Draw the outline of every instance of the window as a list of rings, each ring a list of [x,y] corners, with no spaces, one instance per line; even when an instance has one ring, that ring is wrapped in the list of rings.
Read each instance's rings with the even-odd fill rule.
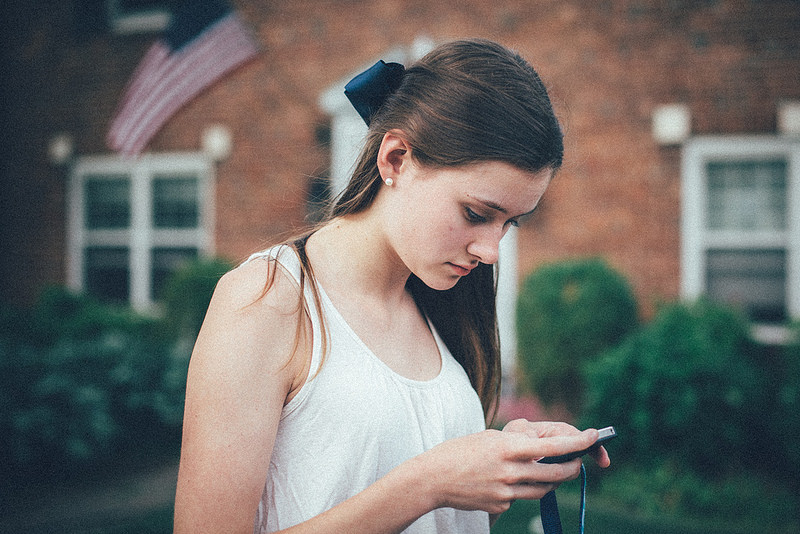
[[[106,0],[107,10],[111,28],[118,33],[158,32],[166,28],[170,20],[170,6],[175,0]]]
[[[159,301],[166,281],[173,272],[186,262],[212,253],[211,165],[203,156],[185,155],[149,155],[135,161],[127,161],[112,157],[81,158],[73,170],[69,183],[68,283],[73,289],[84,291],[104,301],[131,305],[140,310],[150,309]]]
[[[800,140],[780,137],[704,137],[688,141],[684,151],[682,178],[682,290],[684,297],[695,298],[701,295],[738,307],[757,325],[779,325],[800,316]]]

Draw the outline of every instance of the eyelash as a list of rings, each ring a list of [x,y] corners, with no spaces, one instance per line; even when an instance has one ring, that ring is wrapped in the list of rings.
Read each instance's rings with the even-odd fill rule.
[[[466,207],[465,209],[466,213],[466,217],[469,222],[476,224],[480,224],[488,222],[488,218],[478,214],[470,208]],[[510,219],[505,223],[515,227],[519,227],[519,221],[516,219]]]
[[[470,208],[466,206],[465,211],[467,220],[472,223],[478,224],[487,222],[487,218],[478,214]]]

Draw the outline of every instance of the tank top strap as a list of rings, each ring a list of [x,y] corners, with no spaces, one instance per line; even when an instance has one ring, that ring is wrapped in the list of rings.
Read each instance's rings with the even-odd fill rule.
[[[306,382],[295,396],[284,408],[282,418],[302,402],[303,398],[307,395],[309,383],[317,373],[320,367],[322,359],[322,336],[321,319],[319,315],[312,286],[313,282],[306,275],[303,286],[303,295],[305,306],[308,311],[312,327],[313,339],[312,354],[308,377]],[[302,267],[300,258],[294,248],[285,244],[281,244],[253,254],[243,264],[256,260],[262,260],[271,261],[282,268],[288,274],[299,289],[302,275]]]

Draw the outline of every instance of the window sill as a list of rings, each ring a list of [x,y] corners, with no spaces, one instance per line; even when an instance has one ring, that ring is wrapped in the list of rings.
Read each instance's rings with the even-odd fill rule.
[[[754,340],[765,345],[778,346],[785,346],[797,341],[795,331],[787,325],[767,324],[752,324],[751,333]]]

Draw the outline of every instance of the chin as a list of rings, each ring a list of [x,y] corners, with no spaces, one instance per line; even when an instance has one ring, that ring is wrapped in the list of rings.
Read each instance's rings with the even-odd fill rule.
[[[454,277],[452,278],[445,278],[425,279],[421,278],[424,284],[430,288],[439,291],[443,291],[451,289],[460,281],[462,277]]]

